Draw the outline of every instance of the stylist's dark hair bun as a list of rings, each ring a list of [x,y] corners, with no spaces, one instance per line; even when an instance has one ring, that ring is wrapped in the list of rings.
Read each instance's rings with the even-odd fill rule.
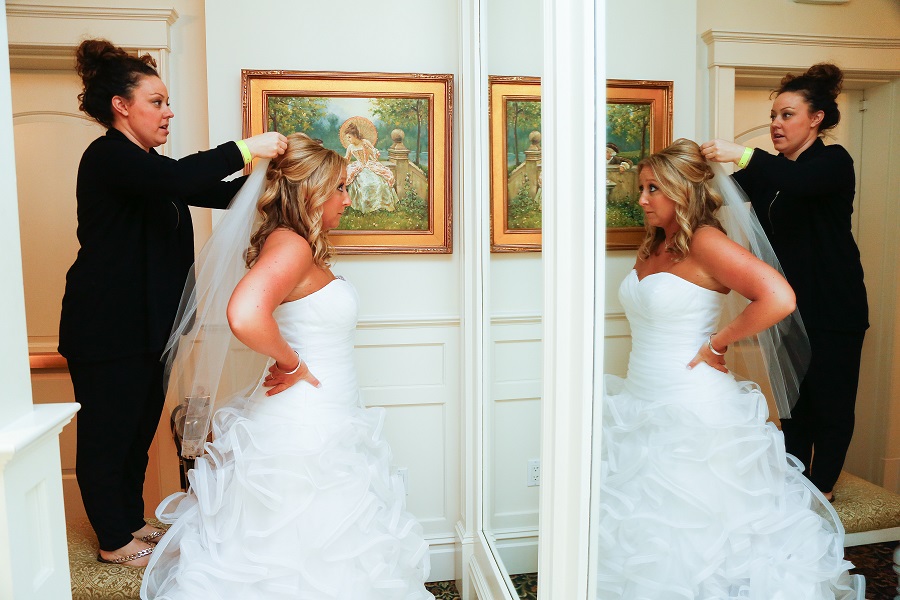
[[[818,63],[809,68],[805,73],[799,76],[788,74],[784,76],[776,93],[793,92],[802,95],[810,106],[811,112],[823,111],[824,116],[819,128],[820,133],[836,126],[840,120],[840,114],[836,101],[837,96],[841,93],[843,80],[843,73],[840,68],[831,63]]]
[[[87,114],[106,127],[112,127],[113,116],[111,104],[113,96],[131,97],[132,91],[143,76],[158,76],[155,60],[148,54],[137,57],[103,39],[90,39],[82,42],[75,51],[76,70],[83,83],[83,92],[78,95],[79,109]]]

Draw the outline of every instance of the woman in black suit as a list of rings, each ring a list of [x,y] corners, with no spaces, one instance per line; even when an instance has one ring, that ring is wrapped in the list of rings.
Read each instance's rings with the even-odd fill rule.
[[[824,63],[813,66],[800,76],[786,75],[782,80],[772,107],[770,133],[778,156],[722,140],[708,141],[700,147],[708,161],[733,162],[742,169],[733,176],[749,197],[796,294],[798,307],[807,329],[812,351],[809,369],[800,387],[800,397],[789,419],[781,421],[787,449],[804,463],[808,477],[832,501],[833,488],[843,465],[852,435],[862,346],[868,323],[867,299],[859,251],[850,229],[855,191],[855,176],[852,158],[840,144],[825,145],[820,136],[840,122],[836,99],[842,88],[843,73],[836,65]]]
[[[160,418],[164,400],[162,351],[171,329],[188,272],[194,262],[193,229],[188,205],[225,208],[243,181],[221,182],[255,157],[273,157],[284,152],[287,138],[277,133],[267,133],[176,160],[157,154],[154,148],[166,142],[173,114],[168,105],[168,93],[149,54],[138,58],[104,40],[86,40],[76,51],[77,70],[84,84],[80,108],[108,130],[88,147],[80,162],[76,187],[79,252],[67,275],[61,315],[59,352],[67,359],[78,403],[76,474],[86,511],[100,542],[99,561],[138,566],[147,565],[153,545],[163,533],[145,523],[142,494],[149,449]]]

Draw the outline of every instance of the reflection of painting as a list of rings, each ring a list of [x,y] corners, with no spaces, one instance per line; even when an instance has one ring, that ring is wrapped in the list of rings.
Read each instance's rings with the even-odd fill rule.
[[[671,143],[672,115],[672,82],[607,80],[606,130],[606,199],[607,249],[636,248],[644,237],[643,212],[638,204],[639,192],[636,165],[646,156],[660,150]]]
[[[528,77],[503,77],[489,76],[491,161],[491,247],[493,252],[530,251],[540,250],[542,217],[541,112],[540,93],[540,79]]]
[[[348,158],[348,190],[352,204],[345,211],[338,228],[329,235],[338,252],[450,252],[450,122],[453,76],[356,73],[330,73],[244,70],[242,74],[245,113],[244,133],[250,135],[271,129],[286,134],[302,131]]]
[[[606,103],[606,179],[607,201],[607,227],[643,227],[643,212],[638,205],[637,172],[634,166],[648,154],[650,127],[650,105],[633,103]]]
[[[506,99],[507,174],[507,227],[511,230],[532,230],[541,228],[541,172],[540,168],[541,148],[541,104],[539,100]]]

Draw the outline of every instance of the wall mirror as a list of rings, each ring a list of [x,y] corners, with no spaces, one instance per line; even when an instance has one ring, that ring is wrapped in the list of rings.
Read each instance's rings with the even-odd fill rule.
[[[607,49],[606,76],[611,79],[673,81],[674,104],[672,138],[686,137],[700,142],[717,137],[772,151],[768,128],[771,91],[786,72],[798,74],[816,62],[830,60],[840,65],[845,75],[843,92],[838,101],[842,116],[841,124],[824,143],[841,143],[854,158],[857,185],[852,230],[859,246],[866,279],[872,323],[863,348],[863,361],[873,361],[862,371],[856,405],[856,432],[843,470],[896,492],[899,479],[894,463],[897,422],[896,395],[896,322],[898,311],[895,274],[898,262],[897,245],[889,242],[900,218],[895,203],[887,202],[886,172],[896,172],[895,159],[889,156],[896,139],[897,120],[886,115],[897,110],[888,106],[897,89],[896,50],[880,51],[881,46],[895,48],[896,27],[879,29],[879,37],[863,42],[860,29],[852,23],[865,21],[869,7],[849,4],[841,17],[832,7],[805,7],[803,23],[787,18],[788,30],[775,32],[767,16],[782,6],[781,2],[766,0],[739,9],[719,10],[715,1],[677,2],[654,0],[648,3],[648,17],[642,21],[642,35],[650,39],[666,39],[666,52],[625,51],[633,41],[627,15],[609,3],[603,35]],[[626,375],[632,335],[616,292],[635,262],[635,250],[609,250],[601,258],[606,308],[598,320],[604,323],[603,333],[596,338],[595,353],[603,356],[602,373]],[[595,425],[594,463],[599,463],[602,430]],[[593,495],[593,523],[599,520],[597,505],[603,489]],[[589,564],[588,573],[597,574],[596,562]],[[603,597],[604,591],[587,597]]]
[[[485,167],[490,179],[493,230],[487,259],[485,283],[486,382],[483,409],[483,531],[511,598],[535,596],[537,584],[542,372],[542,304],[543,276],[540,246],[541,193],[540,118],[539,80],[543,58],[541,0],[487,0],[483,13],[485,42],[482,46],[489,117],[486,121],[490,146]]]

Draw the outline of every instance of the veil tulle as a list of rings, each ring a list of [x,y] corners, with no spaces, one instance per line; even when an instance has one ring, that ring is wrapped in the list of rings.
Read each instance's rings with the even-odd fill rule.
[[[176,431],[181,439],[181,456],[192,459],[201,455],[211,427],[211,418],[215,409],[237,395],[249,395],[249,388],[255,386],[268,358],[253,352],[234,337],[228,324],[226,312],[229,300],[236,285],[247,272],[244,257],[257,222],[256,204],[265,187],[268,160],[261,160],[231,202],[222,219],[201,251],[185,285],[175,323],[165,349],[165,384],[170,411],[181,405],[182,413],[175,421]]]
[[[733,344],[729,352],[728,361],[734,373],[750,380],[769,385],[780,419],[788,418],[799,397],[799,387],[808,368],[811,354],[809,340],[799,312],[796,308],[792,313],[780,322],[752,337]],[[768,239],[744,191],[726,172],[721,164],[710,163],[714,175],[712,186],[723,196],[724,204],[717,214],[729,237],[784,275],[782,268]],[[732,321],[747,305],[749,301],[733,291],[726,298],[720,323],[720,327]]]

